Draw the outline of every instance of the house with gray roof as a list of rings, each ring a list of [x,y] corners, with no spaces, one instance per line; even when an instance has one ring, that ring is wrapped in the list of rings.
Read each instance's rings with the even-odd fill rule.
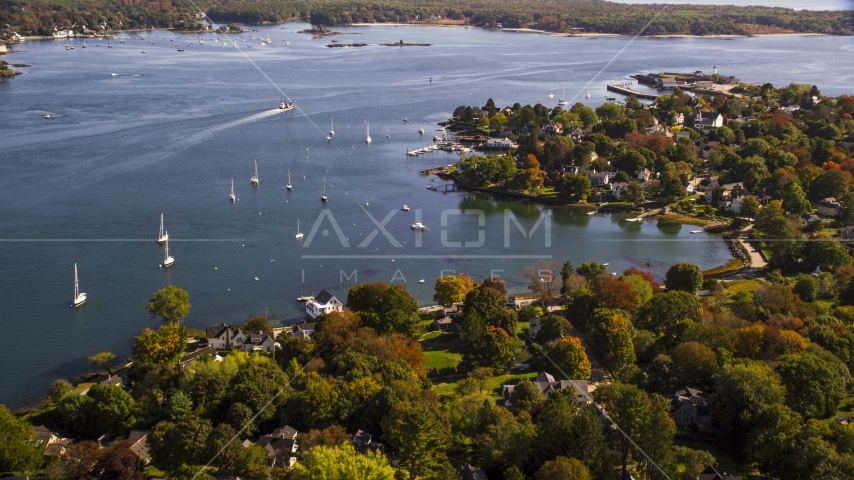
[[[550,374],[546,372],[541,372],[533,381],[540,392],[547,398],[553,393],[558,390],[569,388],[575,389],[577,398],[579,405],[590,402],[590,397],[588,391],[588,384],[586,380],[557,380]],[[512,395],[515,390],[515,385],[503,385],[502,390],[502,398],[497,403],[506,407],[512,405]]]
[[[712,405],[712,401],[705,393],[698,389],[687,387],[676,392],[670,398],[671,404],[670,411],[670,415],[674,422],[678,426],[688,426],[692,425],[703,426],[708,426],[711,422],[712,416],[711,411]]]

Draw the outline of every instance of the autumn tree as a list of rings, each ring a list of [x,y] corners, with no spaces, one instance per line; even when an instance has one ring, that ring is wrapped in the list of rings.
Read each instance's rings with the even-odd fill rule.
[[[435,286],[435,293],[432,300],[445,307],[449,307],[456,303],[460,303],[465,299],[465,295],[473,288],[473,283],[471,277],[462,273],[452,276],[440,276],[437,280]]]
[[[640,298],[635,289],[634,285],[630,282],[615,278],[613,276],[600,279],[594,286],[594,292],[601,308],[616,309],[633,312],[640,303]]]
[[[627,374],[631,372],[636,360],[632,335],[631,325],[629,319],[619,314],[614,314],[611,318],[607,331],[606,336],[608,348],[608,360],[611,371],[614,373],[615,377],[624,381],[627,380]]]
[[[156,331],[146,328],[141,335],[137,336],[132,351],[134,360],[146,364],[164,365],[177,363],[183,356],[188,336],[186,328],[175,323],[160,326]]]
[[[160,316],[165,323],[180,323],[189,313],[190,305],[188,293],[184,290],[174,286],[170,285],[154,293],[146,308],[148,309],[151,314],[152,318]]]
[[[535,480],[590,480],[590,473],[586,466],[577,459],[560,456],[555,459],[544,463],[534,475]]]
[[[714,377],[718,370],[718,359],[714,351],[704,344],[694,341],[689,341],[677,345],[671,352],[675,373],[680,385],[684,385],[699,388],[708,388],[712,386]]]
[[[537,294],[541,304],[545,310],[546,315],[548,315],[548,306],[552,298],[556,297],[561,287],[561,278],[559,275],[559,264],[555,261],[544,261],[537,264],[527,267],[522,276],[529,281],[528,289]]]
[[[573,337],[565,337],[561,341],[550,344],[546,349],[546,355],[561,368],[568,378],[576,380],[589,380],[592,371],[590,362],[580,339]]]

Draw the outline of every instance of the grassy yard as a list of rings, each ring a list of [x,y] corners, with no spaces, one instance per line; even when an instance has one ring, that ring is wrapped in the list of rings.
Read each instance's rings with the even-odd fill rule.
[[[756,470],[733,459],[730,454],[715,444],[694,440],[689,440],[676,438],[673,443],[679,446],[688,447],[697,450],[703,450],[713,455],[716,459],[719,465],[719,471],[727,473],[731,475],[756,475],[760,474]]]
[[[832,416],[821,421],[824,423],[830,424],[834,422],[836,416],[843,416],[847,417],[854,416],[854,396],[848,396],[841,401],[837,406],[836,413]]]
[[[440,369],[448,367],[455,367],[460,363],[462,356],[459,352],[460,348],[457,344],[450,347],[446,347],[442,349],[432,350],[425,350],[426,364],[427,369]]]
[[[93,382],[91,383],[82,383],[76,386],[70,393],[75,393],[79,395],[81,395],[85,392],[91,387],[97,384]]]
[[[537,372],[526,372],[524,373],[511,373],[494,377],[489,383],[489,394],[496,400],[500,399],[501,391],[501,387],[506,384],[514,384],[523,379],[531,379],[537,376]],[[433,386],[433,391],[442,396],[450,396],[454,394],[456,381],[446,383],[441,383]]]
[[[702,272],[704,276],[719,276],[739,269],[743,267],[744,265],[742,261],[738,259],[731,259],[727,264],[710,269]]]
[[[732,295],[743,291],[747,291],[752,292],[758,289],[761,285],[758,281],[754,280],[736,280],[738,281],[728,282],[726,286],[726,293]]]

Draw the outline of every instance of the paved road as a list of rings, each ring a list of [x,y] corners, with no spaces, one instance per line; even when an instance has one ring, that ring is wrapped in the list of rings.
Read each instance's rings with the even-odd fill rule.
[[[590,361],[592,370],[589,391],[592,392],[595,388],[595,384],[606,383],[610,383],[611,379],[599,361],[584,337],[578,330],[573,329],[568,333],[573,337],[580,339]],[[549,306],[548,308],[551,313],[556,316],[565,317],[565,312],[561,306]]]
[[[746,249],[749,252],[751,260],[751,268],[760,269],[765,267],[767,263],[756,248],[756,241],[745,240],[753,226],[752,223],[740,232],[739,241]]]

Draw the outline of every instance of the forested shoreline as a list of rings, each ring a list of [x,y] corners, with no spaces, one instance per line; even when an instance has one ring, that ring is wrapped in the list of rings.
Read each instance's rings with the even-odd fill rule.
[[[185,0],[160,1],[114,2],[102,0],[11,0],[0,4],[0,25],[4,26],[2,37],[9,37],[13,33],[24,35],[49,35],[58,30],[120,30],[144,28],[165,28],[187,30],[203,28],[194,17],[200,10],[216,22],[236,22],[254,24],[279,23],[298,18],[305,18],[315,25],[338,26],[359,23],[423,23],[468,25],[480,27],[530,28],[559,33],[587,33],[636,34],[663,9],[661,5],[631,5],[592,0],[574,1],[524,2],[520,0],[417,0],[404,3],[392,0],[356,1],[330,0],[199,0],[194,4]],[[851,11],[797,11],[786,8],[674,5],[668,7],[642,34],[647,35],[749,35],[767,33],[803,33],[848,34],[852,31]]]

